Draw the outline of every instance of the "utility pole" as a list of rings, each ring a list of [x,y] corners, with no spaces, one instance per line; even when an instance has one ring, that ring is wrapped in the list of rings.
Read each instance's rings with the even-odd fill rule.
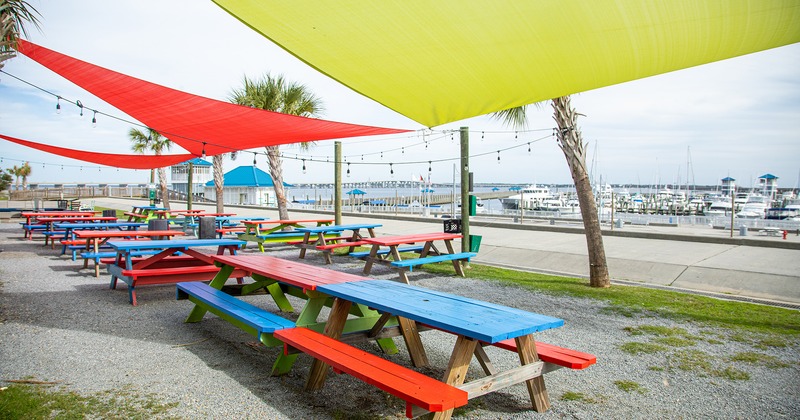
[[[188,166],[187,191],[187,210],[192,210],[192,206],[193,182],[193,163],[190,159]]]
[[[334,189],[334,199],[335,201],[334,205],[335,225],[342,225],[342,179],[341,175],[342,161],[342,146],[340,141],[334,141],[335,151],[334,164],[335,171],[334,178],[335,182]]]
[[[461,188],[461,203],[462,241],[462,252],[469,252],[470,248],[469,209],[470,209],[469,194],[469,136],[468,127],[460,127],[460,134]]]

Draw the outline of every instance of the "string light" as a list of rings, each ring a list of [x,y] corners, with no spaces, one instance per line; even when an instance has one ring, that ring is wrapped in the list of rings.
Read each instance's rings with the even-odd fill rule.
[[[498,150],[497,153],[497,159],[499,165],[500,163],[500,150]]]
[[[483,140],[485,136],[485,132],[482,131],[481,134],[481,140]]]
[[[206,157],[206,149],[205,151],[206,142],[203,142],[202,144],[202,148],[201,157],[204,158]]]
[[[253,166],[256,166],[257,164],[256,155],[257,155],[254,151],[253,156],[254,154],[253,159]]]
[[[302,159],[303,164],[302,165],[302,173],[305,174],[306,174],[307,170],[306,169],[306,163],[305,165],[306,160],[304,159]]]
[[[392,163],[388,164],[390,165],[390,174],[393,178],[394,171],[393,170],[393,165]]]
[[[56,113],[59,114],[61,113],[61,108],[60,101],[61,97],[59,96],[57,96],[57,100]]]
[[[530,142],[528,142],[528,153],[532,152],[531,151]]]
[[[431,168],[432,161],[429,161],[429,166],[428,171],[429,173],[432,172],[432,166]]]
[[[76,100],[76,104],[80,109],[80,117],[83,117],[83,109],[84,107],[80,100]]]
[[[92,123],[92,127],[95,128],[96,128],[97,124],[96,116],[97,112],[98,111],[93,111]]]
[[[519,132],[515,131],[515,139],[518,139],[518,133]]]
[[[350,175],[350,164],[348,161],[347,165],[347,169],[346,174],[349,179]]]
[[[404,154],[404,147],[401,147],[401,154]]]

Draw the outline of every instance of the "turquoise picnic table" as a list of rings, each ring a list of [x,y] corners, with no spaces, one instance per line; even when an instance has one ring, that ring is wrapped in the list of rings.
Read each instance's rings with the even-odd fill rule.
[[[348,247],[350,252],[354,251],[355,247],[368,243],[363,241],[362,230],[368,231],[368,237],[375,237],[374,229],[383,226],[380,224],[371,223],[359,224],[331,225],[324,226],[295,228],[295,231],[304,234],[302,241],[292,244],[300,248],[299,258],[304,259],[307,250],[312,249],[322,251],[326,265],[332,263],[331,253],[333,249],[341,247]],[[345,232],[350,232],[350,234],[345,234]]]
[[[54,226],[56,229],[63,230],[64,234],[61,241],[62,245],[61,255],[64,255],[68,249],[72,249],[72,259],[76,260],[76,250],[83,247],[74,247],[78,245],[78,242],[83,243],[83,241],[78,241],[75,236],[75,231],[82,230],[110,230],[114,229],[119,230],[137,230],[141,227],[146,226],[146,223],[136,222],[96,222],[82,223],[66,222],[64,223],[55,223]]]
[[[255,242],[258,246],[259,251],[264,252],[264,243],[283,243],[302,240],[304,234],[292,230],[309,226],[318,226],[329,225],[333,223],[335,219],[304,219],[282,220],[247,220],[241,221],[245,229],[243,232],[237,232],[239,239],[251,242]]]

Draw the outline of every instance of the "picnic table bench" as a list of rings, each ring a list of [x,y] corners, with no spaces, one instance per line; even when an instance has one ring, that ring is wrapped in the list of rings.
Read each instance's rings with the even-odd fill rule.
[[[245,245],[243,241],[224,239],[200,239],[184,240],[120,241],[111,241],[107,242],[117,253],[113,264],[108,265],[108,270],[111,275],[110,288],[115,289],[119,279],[128,285],[129,301],[132,305],[137,306],[136,287],[140,285],[148,285],[174,283],[198,280],[211,280],[220,270],[214,266],[212,256],[201,252],[194,248],[203,247],[217,247],[217,254],[221,255],[226,251],[232,254]],[[134,260],[133,252],[144,250],[159,250],[157,254],[138,260]],[[245,272],[235,270],[234,276],[241,282]],[[177,253],[191,258],[177,258],[171,257]]]
[[[759,230],[759,233],[763,235],[770,236],[781,236],[782,234],[782,229],[781,229],[777,227],[767,226],[769,227],[764,227]]]
[[[81,230],[73,232],[76,241],[83,241],[84,245],[83,247],[84,251],[80,255],[83,260],[83,268],[88,268],[89,259],[94,261],[94,273],[95,277],[99,277],[99,267],[103,258],[116,257],[116,251],[100,251],[101,248],[111,248],[107,244],[110,239],[126,239],[130,240],[151,239],[168,238],[179,235],[184,235],[183,232],[168,230],[164,231],[150,230],[141,231],[137,230],[130,231],[110,230]],[[135,256],[152,255],[160,251],[155,250],[137,250],[131,252],[131,256]]]

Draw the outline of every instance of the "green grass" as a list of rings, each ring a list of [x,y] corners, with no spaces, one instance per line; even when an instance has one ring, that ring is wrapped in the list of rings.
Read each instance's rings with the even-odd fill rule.
[[[773,356],[755,352],[741,352],[735,354],[729,358],[729,361],[734,362],[738,362],[763,366],[773,369],[783,368],[791,366],[791,364],[784,362]]]
[[[642,354],[651,354],[660,352],[668,350],[667,348],[658,344],[637,342],[629,342],[621,344],[619,349],[626,353],[635,355]]]
[[[750,342],[753,338],[750,333],[763,334],[765,342],[778,342],[782,340],[773,336],[783,336],[794,341],[800,334],[800,311],[748,303],[715,299],[703,296],[641,287],[615,285],[609,288],[594,288],[588,286],[588,280],[517,271],[474,264],[469,269],[466,276],[472,278],[498,281],[505,284],[515,285],[526,289],[558,296],[568,296],[598,300],[608,302],[610,310],[629,316],[645,315],[678,321],[691,321],[714,327],[724,327],[743,334]],[[453,275],[452,264],[425,265],[423,270],[444,275]]]
[[[99,212],[101,212],[105,210],[115,210],[116,212],[116,216],[118,219],[122,219],[127,220],[127,216],[123,214],[127,211],[126,210],[114,209],[97,206],[95,208],[94,206],[94,211]]]
[[[563,401],[574,401],[586,403],[591,404],[599,403],[603,402],[606,398],[602,396],[598,397],[592,397],[580,392],[568,391],[561,395],[560,399]]]
[[[0,419],[48,419],[52,418],[67,419],[101,418],[106,419],[147,419],[155,417],[164,418],[173,418],[166,415],[170,409],[176,407],[178,403],[166,404],[158,402],[152,395],[138,396],[129,389],[109,391],[86,396],[74,392],[37,385],[13,384],[0,390]]]
[[[617,387],[617,388],[621,390],[629,393],[634,392],[641,394],[646,394],[648,390],[638,383],[633,381],[621,380],[617,380],[613,382]]]
[[[681,370],[695,372],[705,376],[709,376],[722,378],[730,380],[750,380],[750,374],[730,366],[726,366],[721,368],[715,367],[716,360],[711,356],[704,352],[697,350],[686,350],[672,353],[669,357],[670,364]]]

